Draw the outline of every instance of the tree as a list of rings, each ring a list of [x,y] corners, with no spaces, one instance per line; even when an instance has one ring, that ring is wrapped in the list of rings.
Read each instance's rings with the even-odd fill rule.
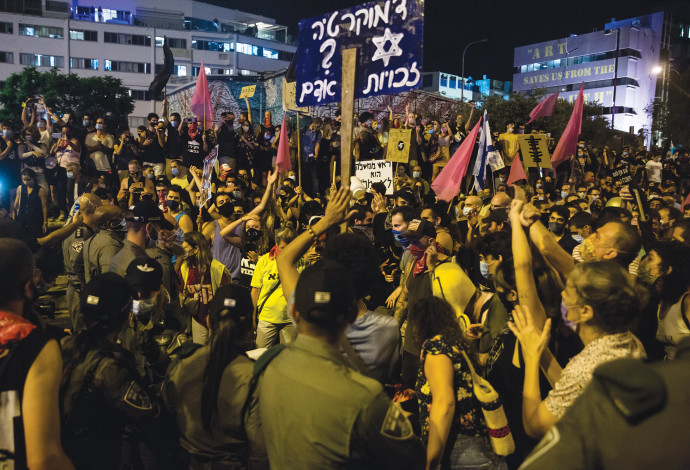
[[[658,98],[645,109],[649,115],[653,115],[654,121],[652,132],[656,146],[663,147],[669,145],[671,140],[675,144],[690,145],[690,127],[687,123],[687,113],[690,108],[690,70],[680,73],[673,70],[668,77],[668,97],[664,103]]]
[[[77,121],[85,114],[105,118],[111,131],[121,124],[126,124],[128,115],[134,110],[133,99],[121,80],[108,76],[83,78],[73,74],[60,74],[55,68],[47,72],[39,72],[33,67],[27,67],[21,73],[10,75],[0,90],[0,102],[3,107],[0,111],[0,119],[19,121],[22,110],[22,104],[28,97],[43,96],[45,102],[55,114],[70,113]]]

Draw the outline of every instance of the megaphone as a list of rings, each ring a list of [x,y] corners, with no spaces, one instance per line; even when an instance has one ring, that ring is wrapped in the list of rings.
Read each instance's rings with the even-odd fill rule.
[[[354,200],[358,200],[365,196],[364,195],[366,191],[365,187],[359,178],[355,176],[351,176],[350,187]]]

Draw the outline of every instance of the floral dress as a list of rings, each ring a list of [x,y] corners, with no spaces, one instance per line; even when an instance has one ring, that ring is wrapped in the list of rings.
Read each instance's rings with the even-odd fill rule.
[[[416,387],[416,391],[420,409],[420,419],[423,441],[427,443],[429,432],[429,419],[432,402],[432,396],[429,384],[424,372],[425,362],[427,355],[446,355],[451,359],[454,370],[454,387],[456,391],[456,400],[455,411],[451,428],[450,435],[459,434],[478,437],[486,436],[486,426],[481,411],[480,405],[473,392],[471,372],[461,352],[460,345],[454,345],[446,341],[443,336],[438,335],[430,339],[426,340],[423,344],[420,356],[420,367]]]

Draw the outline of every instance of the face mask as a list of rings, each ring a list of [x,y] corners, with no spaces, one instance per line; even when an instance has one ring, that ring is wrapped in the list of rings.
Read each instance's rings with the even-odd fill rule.
[[[134,300],[132,304],[132,311],[135,315],[140,316],[140,315],[149,313],[156,308],[157,304],[157,299],[155,298],[139,300]]]
[[[176,127],[177,129],[180,123],[179,121],[170,121],[171,126],[176,129]]]
[[[487,263],[484,261],[480,261],[480,272],[483,278],[488,279],[486,280],[490,279],[489,268],[491,265],[495,263],[495,260],[491,263]]]
[[[366,124],[367,127],[371,127],[372,123],[372,120],[367,120],[365,124]]]
[[[582,192],[578,192],[578,196],[580,199],[584,199],[586,197],[586,193]]]
[[[30,142],[34,142],[35,139],[30,135],[26,135],[25,138],[26,141]]]
[[[228,217],[232,215],[234,210],[234,208],[231,204],[226,202],[226,203],[220,206],[218,206],[218,212],[224,217]]]
[[[573,234],[572,236],[575,241],[579,244],[583,242],[583,237],[581,235],[577,234]]]
[[[38,128],[41,129],[45,129],[46,127],[46,123],[42,122],[38,122],[37,125]]]
[[[577,327],[576,323],[569,321],[567,318],[568,307],[566,305],[564,300],[562,300],[560,310],[562,319],[564,324],[574,331],[576,332],[577,331]]]
[[[462,210],[462,214],[467,217],[472,210],[472,208],[471,207],[465,206]]]
[[[173,168],[172,170],[171,168],[171,173],[173,176],[177,176],[179,173],[179,169],[177,168]]]
[[[6,138],[11,138],[13,134],[13,131],[11,130],[3,130],[3,136]]]
[[[557,222],[550,222],[548,223],[549,231],[557,235],[561,235],[564,231],[565,227],[565,224]]]
[[[395,240],[399,243],[402,248],[405,249],[409,247],[410,243],[408,239],[402,236],[402,231],[391,230]]]
[[[99,123],[97,124],[96,124],[95,128],[98,130],[103,130],[104,126],[104,125]]]
[[[151,180],[155,178],[155,174],[153,173],[149,173],[151,174],[147,174],[146,177],[147,179],[151,179]]]
[[[66,175],[68,179],[72,179],[74,177],[74,173],[72,172],[67,172]]]
[[[544,186],[542,184],[538,183],[536,185],[536,189],[540,189]]]
[[[566,199],[568,197],[569,193],[565,191],[561,191],[561,193],[560,194],[562,199]]]
[[[584,144],[579,144],[578,147],[580,148],[584,148],[585,147]]]
[[[365,235],[369,240],[373,242],[374,238],[373,230],[373,226],[371,225],[356,225],[352,227],[353,229],[358,231]]]
[[[249,130],[249,126],[242,126],[242,128],[244,132],[248,132]]]
[[[180,202],[175,200],[167,200],[167,206],[171,211],[176,212],[177,212],[180,206]]]
[[[90,121],[88,120],[83,120],[82,125],[83,123],[83,127],[88,127],[90,125]]]
[[[259,240],[261,238],[262,234],[261,230],[258,230],[254,228],[248,228],[246,231],[246,236],[247,240],[251,242],[255,242]]]
[[[419,171],[413,171],[413,178],[417,179],[420,178],[421,174]]]
[[[592,197],[592,201],[596,200],[600,197],[597,195],[593,195]]]
[[[233,197],[236,199],[242,199],[243,196],[241,191],[237,190],[233,191]]]

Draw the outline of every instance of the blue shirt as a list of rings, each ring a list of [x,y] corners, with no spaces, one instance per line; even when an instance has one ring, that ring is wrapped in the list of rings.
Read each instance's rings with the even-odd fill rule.
[[[396,367],[400,354],[400,335],[398,323],[393,317],[386,314],[372,311],[367,311],[364,315],[356,319],[347,329],[346,335],[352,347],[369,369],[372,377],[383,383],[390,379]]]
[[[320,130],[314,131],[309,127],[304,133],[303,137],[301,142],[303,151],[302,154],[302,160],[306,162],[307,161],[316,159],[316,145],[321,142],[322,135]]]

